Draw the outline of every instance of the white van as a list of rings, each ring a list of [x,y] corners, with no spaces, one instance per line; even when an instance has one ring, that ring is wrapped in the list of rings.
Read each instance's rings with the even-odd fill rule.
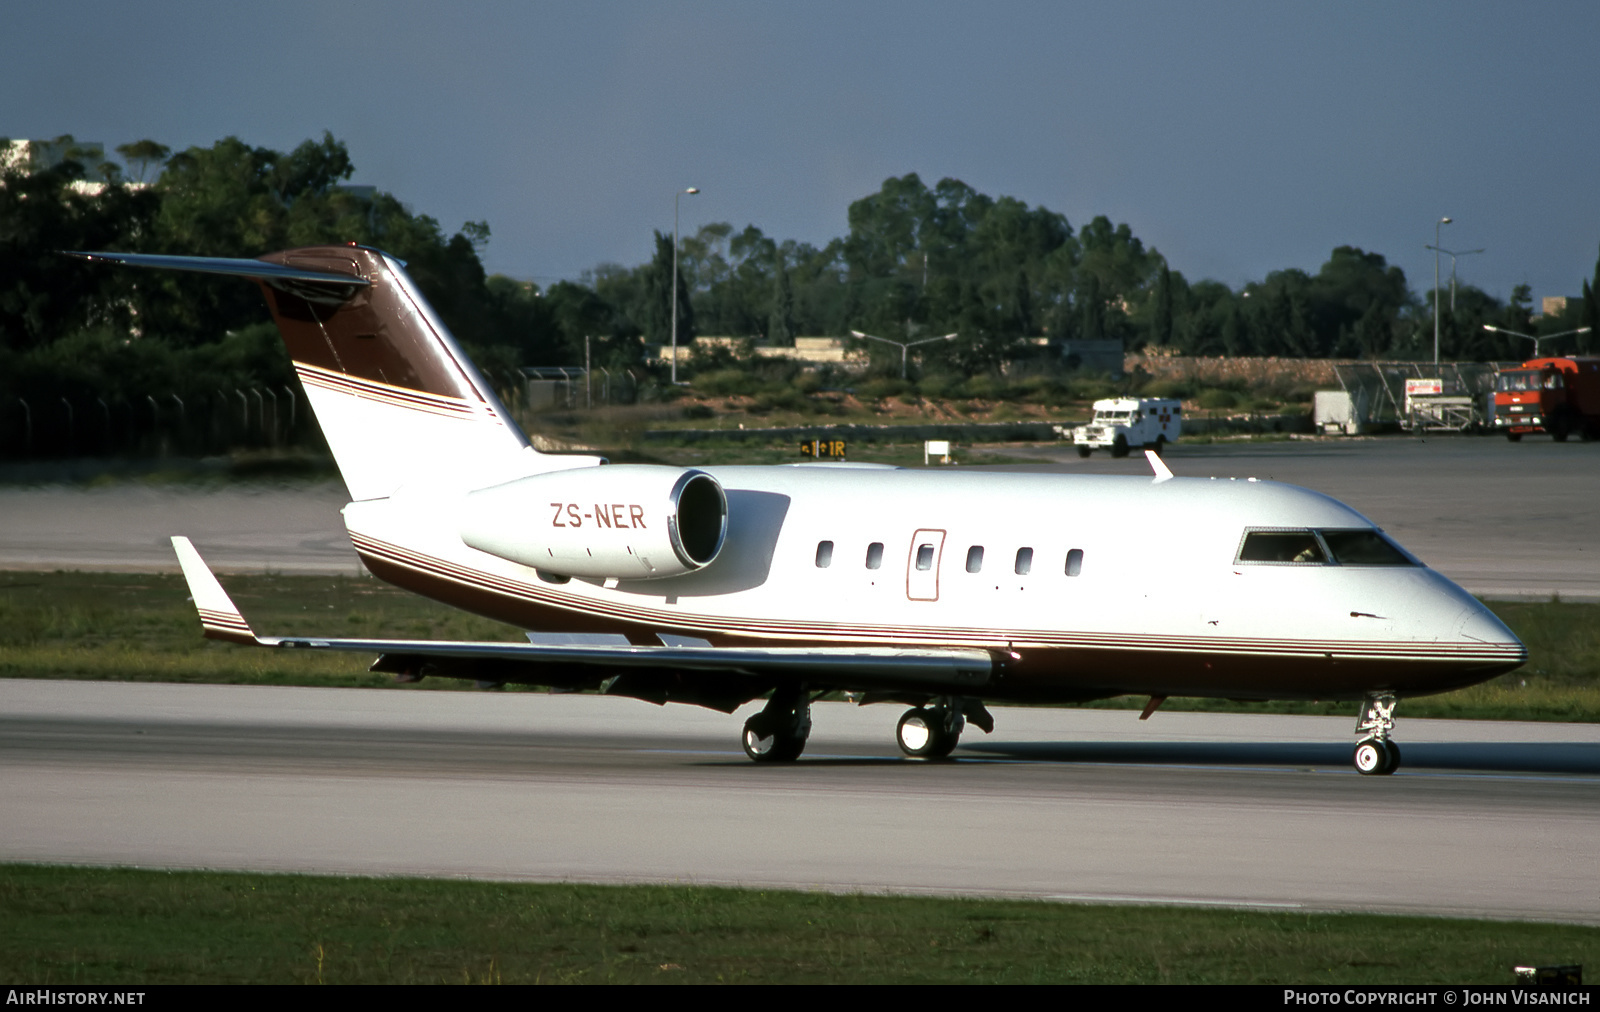
[[[1175,399],[1118,398],[1094,401],[1094,417],[1089,424],[1075,427],[1070,431],[1080,457],[1088,457],[1095,448],[1109,449],[1113,457],[1125,457],[1133,447],[1148,447],[1161,454],[1167,444],[1176,440],[1181,433],[1182,415],[1181,401]]]

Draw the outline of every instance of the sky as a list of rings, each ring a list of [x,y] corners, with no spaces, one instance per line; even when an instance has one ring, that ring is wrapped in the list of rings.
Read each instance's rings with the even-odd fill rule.
[[[1459,278],[1504,299],[1521,283],[1535,295],[1577,295],[1600,254],[1600,5],[1592,2],[1000,2],[745,2],[373,3],[342,0],[245,4],[14,0],[6,5],[6,56],[0,60],[0,136],[123,143],[148,137],[178,150],[229,136],[281,151],[328,131],[349,146],[357,182],[383,188],[453,232],[466,220],[487,220],[493,233],[484,255],[488,270],[548,284],[609,261],[633,266],[651,256],[653,230],[672,230],[674,194],[693,185],[703,192],[680,198],[683,233],[718,220],[817,245],[847,233],[847,207],[892,177],[916,172],[930,187],[943,177],[1065,214],[1075,229],[1099,214],[1125,224],[1188,277],[1240,285],[1286,267],[1315,272],[1337,245],[1357,245],[1402,267],[1416,292],[1431,290],[1436,222],[1444,248],[1486,252],[1459,258]]]

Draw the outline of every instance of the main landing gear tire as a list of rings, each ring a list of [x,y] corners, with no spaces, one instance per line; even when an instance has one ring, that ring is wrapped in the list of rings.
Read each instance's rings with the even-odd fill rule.
[[[917,707],[907,711],[901,718],[897,726],[897,740],[901,749],[906,755],[917,758],[940,759],[948,757],[959,741],[960,727],[951,728],[943,713],[922,707]]]
[[[1360,742],[1355,747],[1353,755],[1353,763],[1357,771],[1364,775],[1390,775],[1400,766],[1401,756],[1399,746],[1391,741],[1373,739]]]
[[[791,762],[797,760],[804,750],[808,735],[803,732],[798,733],[789,721],[771,719],[767,713],[758,713],[745,722],[742,737],[743,748],[749,758],[757,762]]]

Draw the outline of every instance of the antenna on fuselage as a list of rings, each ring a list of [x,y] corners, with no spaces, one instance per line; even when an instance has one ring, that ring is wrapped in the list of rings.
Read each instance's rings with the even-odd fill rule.
[[[1154,473],[1156,483],[1173,478],[1174,474],[1168,467],[1156,451],[1150,450],[1144,450],[1145,455]]]

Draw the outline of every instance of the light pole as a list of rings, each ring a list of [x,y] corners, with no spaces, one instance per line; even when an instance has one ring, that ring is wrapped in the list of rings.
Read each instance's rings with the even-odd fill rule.
[[[1540,357],[1539,346],[1542,340],[1552,340],[1563,337],[1591,332],[1591,327],[1585,327],[1549,335],[1534,336],[1490,325],[1484,323],[1483,328],[1486,330],[1523,338],[1534,342],[1534,358]]]
[[[679,200],[682,194],[694,195],[700,192],[697,187],[690,187],[674,193],[674,221],[672,275],[669,281],[672,290],[671,309],[671,383],[677,385],[677,326],[678,322],[677,299],[679,226]]]
[[[1439,362],[1440,327],[1439,322],[1439,276],[1440,270],[1439,253],[1440,231],[1442,225],[1451,223],[1452,219],[1447,216],[1440,218],[1436,224],[1436,241],[1433,247],[1435,251],[1434,321],[1434,363],[1437,368]]]
[[[907,360],[909,348],[915,346],[942,341],[954,340],[959,334],[951,333],[940,337],[925,339],[913,342],[902,342],[863,333],[852,329],[851,334],[857,338],[874,340],[901,347],[902,351],[902,379],[907,379]]]
[[[1451,304],[1452,314],[1456,309],[1456,262],[1458,257],[1486,252],[1483,248],[1467,251],[1453,251],[1436,246],[1429,246],[1425,248],[1433,249],[1436,253],[1436,258],[1439,253],[1451,256],[1452,262],[1452,295]]]

